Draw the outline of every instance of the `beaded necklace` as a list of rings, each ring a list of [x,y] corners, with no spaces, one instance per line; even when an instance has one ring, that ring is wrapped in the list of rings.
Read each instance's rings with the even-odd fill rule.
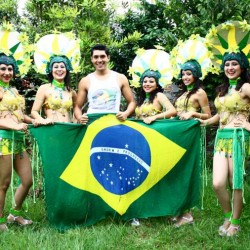
[[[146,93],[146,97],[144,101],[144,105],[146,103],[149,103],[150,93]]]
[[[52,85],[55,87],[53,88],[59,92],[60,99],[64,99],[63,98],[62,90],[63,92],[65,87],[64,85],[64,82],[62,82],[62,83],[57,81],[54,79],[53,78]]]
[[[9,89],[10,88],[9,83],[5,83],[0,80],[0,87],[3,87],[5,89]]]
[[[229,79],[229,85],[230,85],[228,90],[228,94],[230,94],[234,88],[234,90],[235,90],[238,80],[239,79]]]
[[[187,87],[187,91],[191,91],[193,88],[193,84],[194,86],[193,82],[192,84],[185,86]]]

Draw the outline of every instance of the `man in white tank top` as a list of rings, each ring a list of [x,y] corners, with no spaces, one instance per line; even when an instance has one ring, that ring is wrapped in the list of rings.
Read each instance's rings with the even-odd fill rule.
[[[133,112],[136,106],[136,102],[135,101],[127,79],[125,75],[116,72],[108,69],[108,63],[110,59],[108,48],[104,45],[98,44],[91,49],[91,60],[96,70],[80,80],[78,87],[78,91],[77,98],[74,110],[74,114],[79,123],[84,124],[88,123],[88,118],[87,114],[102,113],[111,113],[116,114],[117,119],[120,121],[125,121],[129,115]],[[120,110],[121,95],[123,95],[128,104],[126,110],[122,112]],[[89,107],[86,114],[82,114],[82,108],[87,99]]]

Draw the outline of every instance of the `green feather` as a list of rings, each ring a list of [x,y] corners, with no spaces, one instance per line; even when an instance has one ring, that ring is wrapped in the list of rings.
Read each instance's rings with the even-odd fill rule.
[[[218,34],[217,35],[222,47],[225,49],[228,49],[228,42]]]
[[[11,48],[10,49],[11,53],[14,54],[15,53],[17,49],[20,44],[20,42],[16,44]]]
[[[247,46],[248,44],[250,33],[250,31],[248,31],[248,32],[245,36],[240,42],[238,45],[240,50],[241,50]]]

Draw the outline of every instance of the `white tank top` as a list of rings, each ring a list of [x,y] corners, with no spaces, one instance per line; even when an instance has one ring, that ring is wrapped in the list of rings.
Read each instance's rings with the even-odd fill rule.
[[[111,70],[108,76],[105,80],[101,80],[96,77],[94,73],[89,74],[90,84],[89,90],[88,91],[88,95],[89,107],[87,112],[88,114],[97,113],[115,113],[119,112],[121,99],[121,92],[117,79],[117,73]]]

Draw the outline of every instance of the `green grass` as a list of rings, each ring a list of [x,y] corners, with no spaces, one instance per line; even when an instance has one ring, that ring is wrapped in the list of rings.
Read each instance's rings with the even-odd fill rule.
[[[69,249],[75,250],[86,249],[181,249],[240,249],[250,249],[250,242],[249,238],[250,228],[250,194],[249,181],[245,186],[245,196],[246,202],[242,216],[241,231],[238,236],[231,238],[220,237],[217,232],[219,226],[223,221],[221,208],[217,205],[217,200],[212,189],[211,176],[209,176],[209,183],[205,191],[204,210],[193,209],[193,213],[195,220],[194,225],[188,225],[178,229],[173,227],[168,218],[163,217],[146,219],[141,220],[141,226],[136,228],[132,227],[129,222],[113,221],[110,217],[90,227],[80,227],[66,231],[65,233],[60,233],[49,225],[46,217],[44,200],[40,199],[33,205],[32,198],[28,198],[29,214],[34,221],[33,225],[25,228],[15,225],[9,225],[9,231],[0,233],[0,249],[9,250],[31,250],[36,249],[40,250]]]

